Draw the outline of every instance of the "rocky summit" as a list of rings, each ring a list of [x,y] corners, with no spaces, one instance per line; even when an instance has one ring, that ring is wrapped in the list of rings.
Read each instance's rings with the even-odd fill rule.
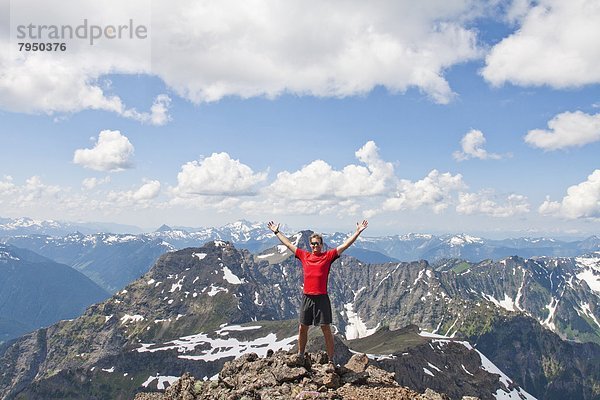
[[[429,389],[422,394],[398,385],[394,378],[394,374],[385,371],[371,364],[366,354],[354,354],[344,366],[335,366],[327,360],[325,352],[307,353],[303,358],[296,354],[281,350],[276,352],[269,350],[263,359],[255,353],[250,353],[226,363],[215,381],[198,381],[188,373],[183,376],[163,393],[138,393],[134,400],[193,400],[226,399],[230,400],[309,399],[342,399],[437,400],[450,399],[444,394],[440,394]],[[473,400],[477,397],[462,397]]]

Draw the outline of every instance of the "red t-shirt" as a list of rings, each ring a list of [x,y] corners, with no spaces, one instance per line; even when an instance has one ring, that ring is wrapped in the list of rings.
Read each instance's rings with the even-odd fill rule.
[[[327,252],[316,255],[303,249],[297,248],[295,255],[302,263],[304,280],[304,293],[312,295],[327,294],[327,285],[328,277],[331,265],[339,256],[336,249],[327,250]]]

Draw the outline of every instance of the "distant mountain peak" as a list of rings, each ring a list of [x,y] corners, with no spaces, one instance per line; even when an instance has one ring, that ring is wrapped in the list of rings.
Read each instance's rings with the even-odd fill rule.
[[[171,227],[165,224],[164,224],[159,227],[159,228],[154,231],[157,232],[168,232],[174,230]]]
[[[452,235],[446,239],[450,244],[452,246],[464,246],[464,245],[477,243],[478,244],[483,244],[484,240],[481,238],[473,236],[466,234],[462,234]]]

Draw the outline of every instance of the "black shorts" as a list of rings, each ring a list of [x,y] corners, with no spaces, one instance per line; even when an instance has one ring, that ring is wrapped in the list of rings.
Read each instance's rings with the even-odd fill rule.
[[[328,294],[312,295],[304,294],[302,304],[300,308],[300,315],[299,320],[302,325],[327,325],[332,323],[332,310],[330,300]]]

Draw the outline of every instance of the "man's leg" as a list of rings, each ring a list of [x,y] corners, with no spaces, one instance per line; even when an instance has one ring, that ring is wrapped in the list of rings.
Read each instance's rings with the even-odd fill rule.
[[[325,325],[321,325],[321,327],[325,340],[326,349],[329,361],[333,363],[334,359],[334,340],[329,323]]]
[[[299,327],[298,342],[298,346],[299,354],[304,355],[307,342],[307,338],[308,334],[309,326],[304,324],[300,323]]]

